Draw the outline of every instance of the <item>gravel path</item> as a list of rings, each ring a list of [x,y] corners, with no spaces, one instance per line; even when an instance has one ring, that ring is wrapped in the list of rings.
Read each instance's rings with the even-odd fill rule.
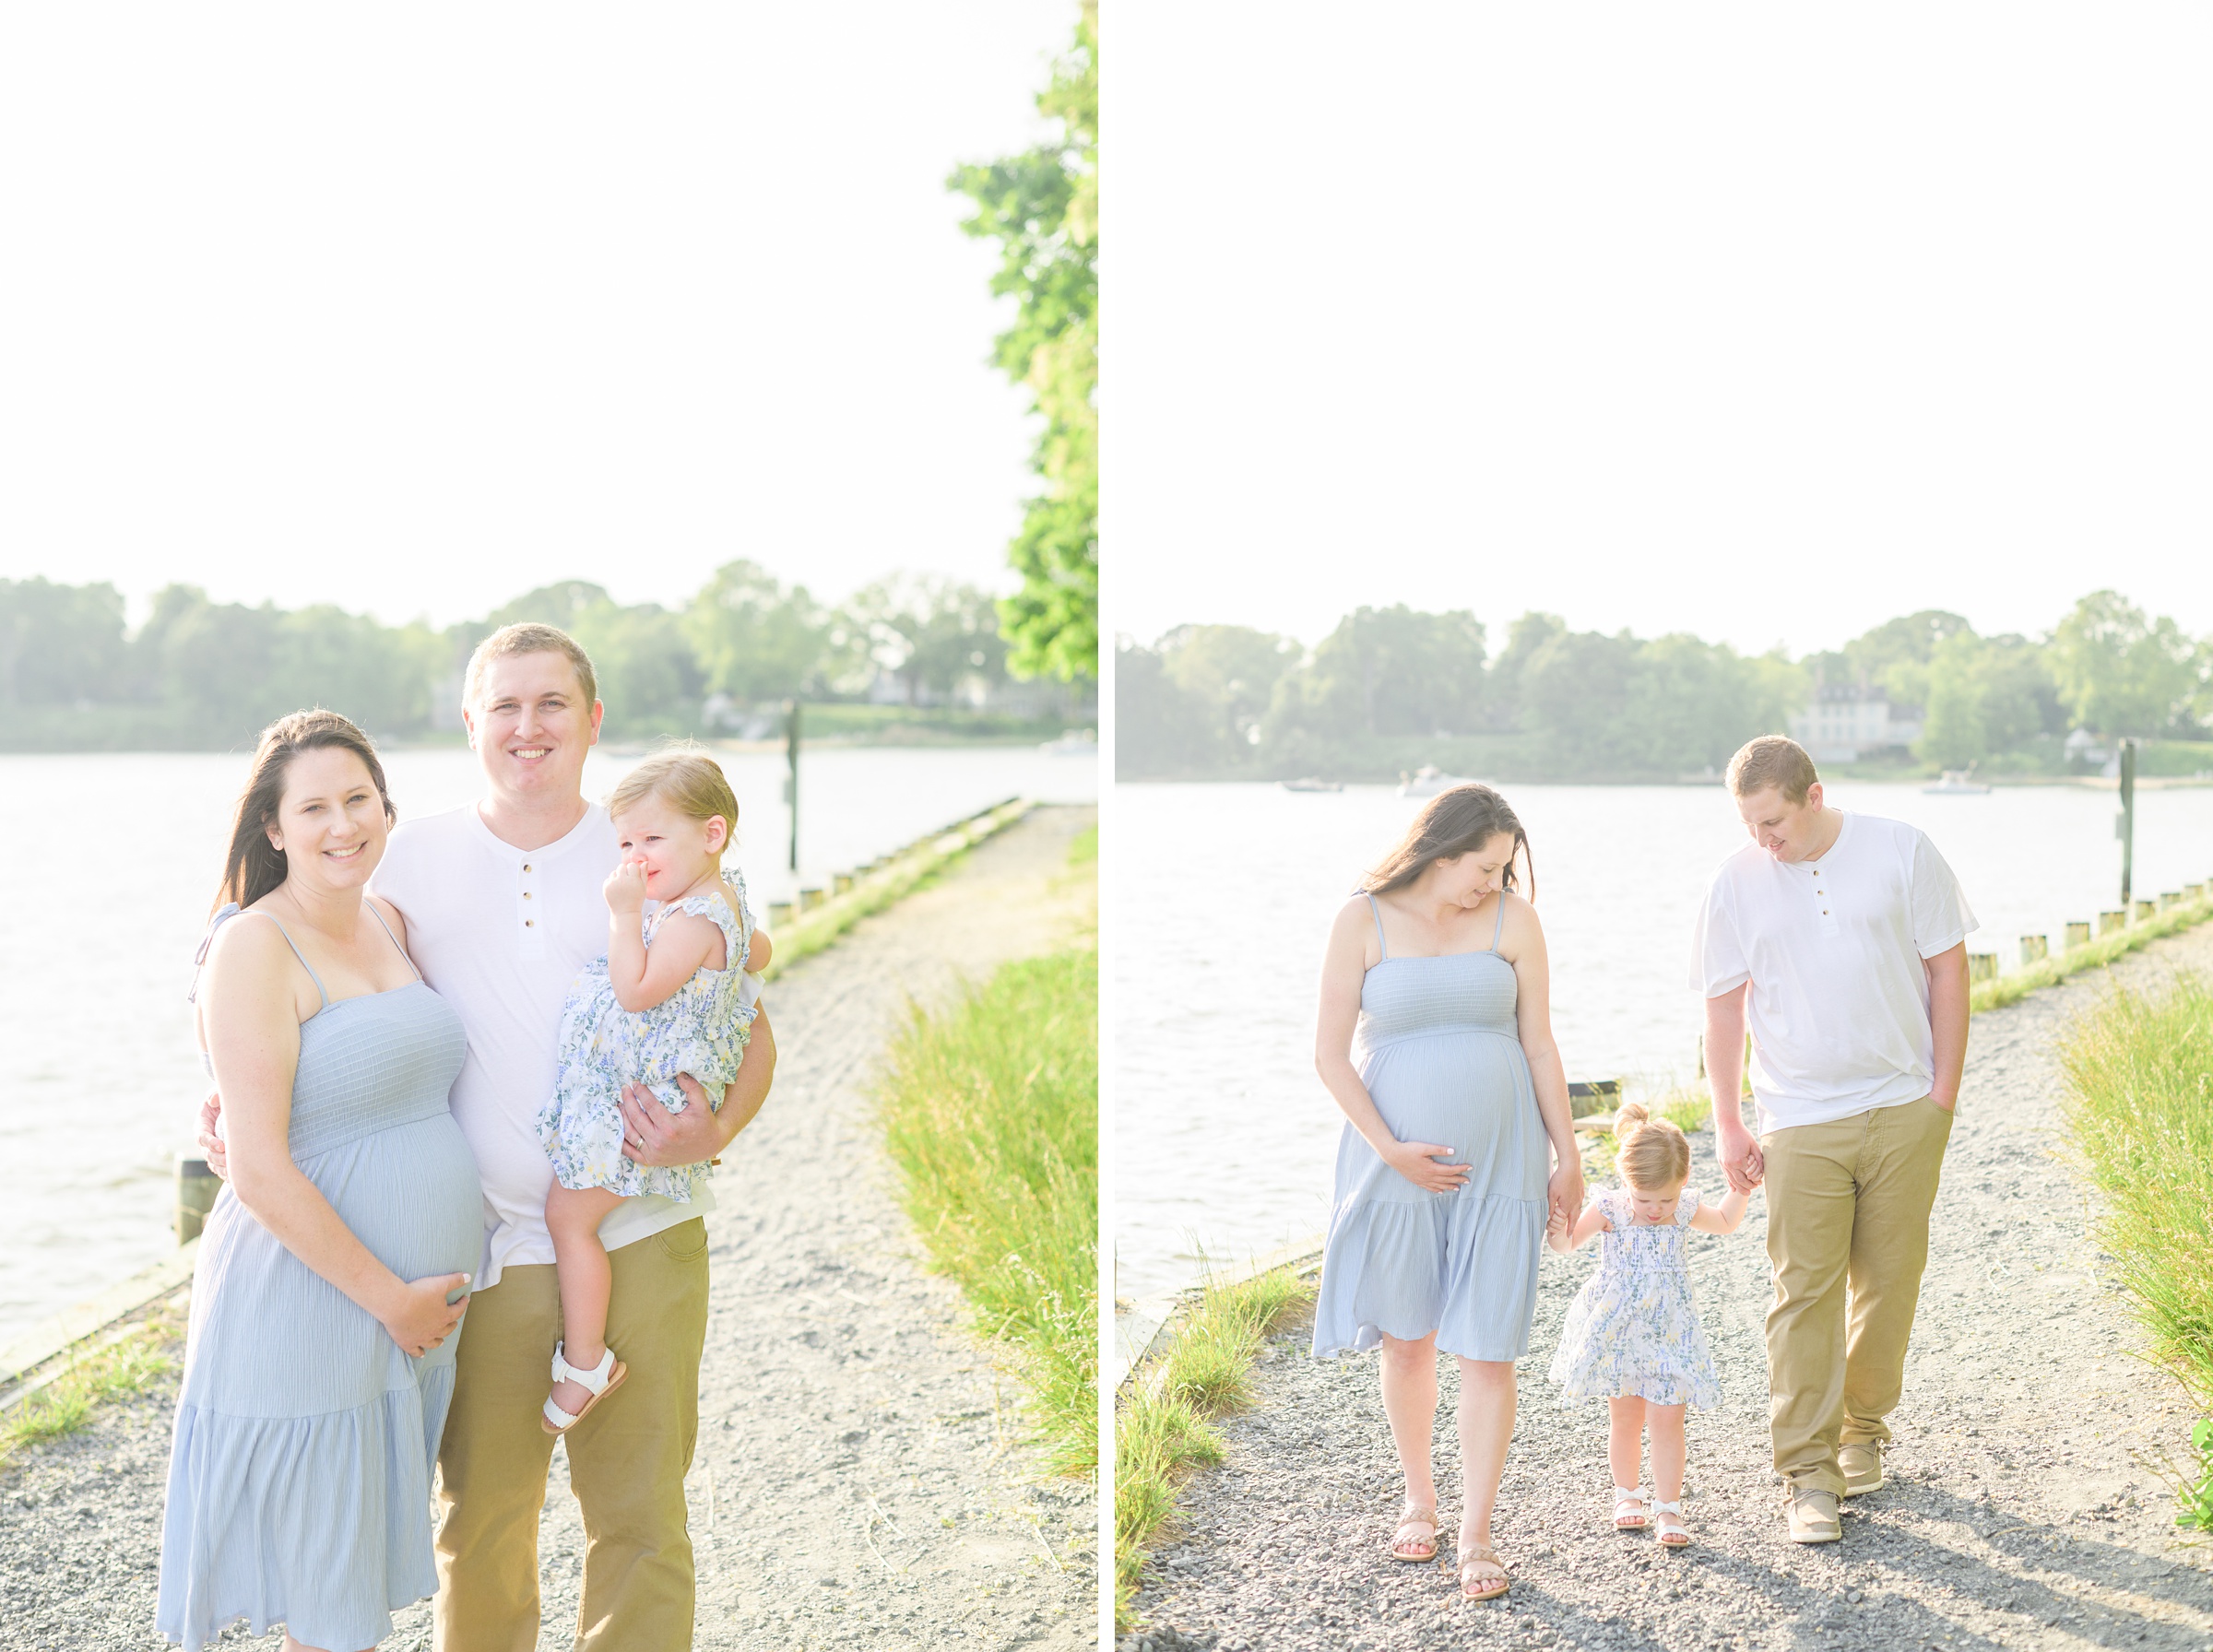
[[[1603,1409],[1559,1410],[1544,1374],[1568,1303],[1593,1263],[1591,1251],[1545,1258],[1540,1304],[1495,1531],[1515,1582],[1505,1604],[1460,1604],[1450,1565],[1406,1566],[1383,1559],[1401,1492],[1370,1359],[1318,1364],[1293,1333],[1268,1348],[1259,1408],[1225,1424],[1229,1460],[1188,1487],[1181,1538],[1162,1551],[1137,1607],[1146,1626],[1122,1647],[1277,1652],[1486,1645],[1607,1648],[2139,1646],[2213,1652],[2213,1548],[2178,1546],[2171,1496],[2145,1459],[2178,1450],[2190,1421],[2176,1384],[2130,1355],[2137,1336],[2087,1229],[2083,1186],[2055,1160],[2058,1086],[2052,1035],[2101,993],[2098,978],[2083,977],[1974,1021],[1962,1109],[1951,1139],[1886,1490],[1850,1504],[1841,1544],[1801,1549],[1784,1538],[1767,1447],[1762,1318],[1770,1292],[1761,1199],[1735,1236],[1692,1236],[1695,1290],[1723,1378],[1723,1406],[1692,1417],[1686,1514],[1698,1541],[1679,1555],[1610,1528]],[[2213,930],[2197,930],[2128,959],[2112,974],[2139,986],[2184,966],[2213,974]],[[1459,1502],[1454,1379],[1448,1361],[1435,1449],[1449,1557]],[[1720,1190],[1710,1133],[1699,1135],[1693,1186]]]
[[[1015,1647],[1058,1652],[1095,1644],[1096,1494],[1083,1482],[1043,1480],[1021,1435],[1017,1390],[968,1333],[957,1289],[922,1271],[869,1114],[868,1083],[911,994],[928,1001],[1009,960],[1061,945],[1091,917],[1091,878],[1067,867],[1071,840],[1096,817],[1091,808],[1050,808],[972,852],[964,863],[777,980],[769,995],[781,1050],[775,1093],[719,1170],[710,1232],[713,1282],[697,1458],[688,1482],[700,1584],[697,1646],[705,1649]],[[86,1432],[32,1452],[0,1475],[0,1646],[11,1652],[88,1652],[161,1646],[151,1628],[173,1382],[133,1403],[108,1408]],[[582,1530],[559,1454],[541,1535],[545,1652],[572,1645],[581,1576]],[[405,1611],[386,1648],[428,1648],[428,1607]],[[236,1633],[222,1644],[275,1647]]]

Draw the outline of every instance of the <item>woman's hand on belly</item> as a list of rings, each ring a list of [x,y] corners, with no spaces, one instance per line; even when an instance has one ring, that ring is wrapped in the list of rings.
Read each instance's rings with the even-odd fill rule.
[[[1455,1150],[1450,1147],[1423,1141],[1394,1141],[1379,1151],[1380,1158],[1404,1179],[1426,1191],[1441,1194],[1454,1192],[1463,1186],[1470,1173],[1469,1165],[1438,1162]]]

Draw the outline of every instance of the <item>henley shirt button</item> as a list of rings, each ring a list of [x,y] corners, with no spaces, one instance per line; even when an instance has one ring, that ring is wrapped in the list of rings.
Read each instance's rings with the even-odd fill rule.
[[[526,873],[531,872],[532,868],[528,863],[524,863],[521,869]]]
[[[529,919],[526,919],[526,926],[534,926],[534,920]]]
[[[526,891],[523,894],[524,900],[528,900],[533,897],[530,891]]]

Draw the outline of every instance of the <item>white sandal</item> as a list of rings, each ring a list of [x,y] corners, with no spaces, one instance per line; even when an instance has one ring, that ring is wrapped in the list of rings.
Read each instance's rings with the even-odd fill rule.
[[[1672,1501],[1653,1501],[1651,1506],[1656,1522],[1658,1541],[1663,1546],[1670,1548],[1688,1547],[1692,1540],[1689,1530],[1682,1516],[1682,1503],[1679,1499]]]
[[[564,1360],[564,1345],[558,1342],[550,1364],[551,1380],[557,1384],[564,1380],[576,1382],[593,1395],[582,1411],[573,1415],[558,1406],[550,1395],[544,1403],[541,1425],[548,1434],[562,1434],[579,1422],[599,1401],[620,1386],[627,1375],[627,1366],[615,1360],[611,1348],[605,1349],[598,1364],[589,1370],[574,1368]]]
[[[1641,1488],[1625,1488],[1617,1486],[1614,1488],[1615,1500],[1613,1523],[1616,1530],[1636,1531],[1644,1529],[1648,1524],[1645,1493]]]

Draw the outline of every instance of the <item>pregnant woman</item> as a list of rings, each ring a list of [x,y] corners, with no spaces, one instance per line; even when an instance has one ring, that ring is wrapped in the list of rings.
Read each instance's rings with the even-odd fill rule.
[[[389,1634],[392,1611],[434,1591],[429,1480],[453,1385],[454,1342],[482,1241],[481,1192],[473,1158],[446,1106],[467,1044],[459,1020],[412,968],[397,913],[363,893],[394,818],[380,764],[367,738],[345,718],[320,710],[289,715],[264,732],[235,817],[221,894],[196,994],[199,1037],[224,1103],[230,1175],[201,1238],[165,1512],[157,1627],[171,1639],[198,1649],[243,1617],[256,1634],[281,1621],[288,1652],[359,1652]]]
[[[1535,911],[1517,891],[1516,859],[1531,867],[1526,836],[1515,814],[1491,787],[1470,783],[1437,796],[1336,918],[1324,963],[1317,1032],[1317,1069],[1348,1121],[1341,1140],[1314,1336],[1316,1356],[1380,1347],[1381,1395],[1405,1481],[1405,1508],[1388,1552],[1395,1560],[1422,1564],[1437,1553],[1438,1502],[1430,1464],[1438,1349],[1459,1357],[1463,1506],[1457,1540],[1461,1590],[1471,1599],[1491,1599],[1508,1590],[1507,1572],[1491,1542],[1490,1523],[1515,1415],[1515,1361],[1527,1351],[1548,1213],[1579,1214],[1584,1190],[1561,1062],[1549,1026],[1546,950]]]

